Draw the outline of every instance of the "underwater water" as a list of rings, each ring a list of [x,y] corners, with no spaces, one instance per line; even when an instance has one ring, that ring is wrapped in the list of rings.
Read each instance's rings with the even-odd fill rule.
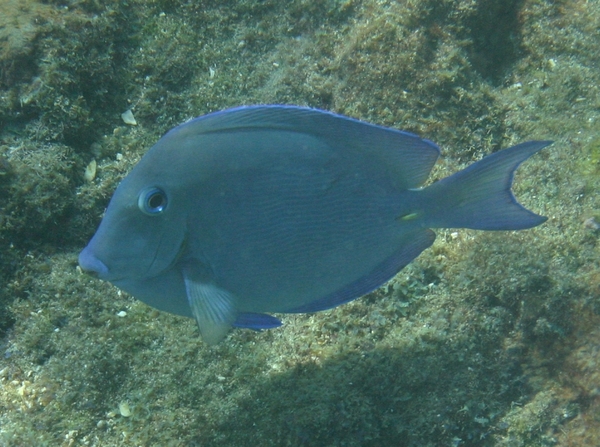
[[[549,446],[600,445],[600,255],[600,187],[599,3],[581,0],[327,1],[305,0],[277,1],[32,1],[0,0],[0,293],[0,446]],[[96,229],[116,185],[165,131],[193,117],[234,106],[269,103],[307,105],[415,133],[438,144],[443,152],[428,182],[438,180],[493,152],[527,140],[550,139],[555,141],[517,170],[513,191],[522,204],[549,219],[541,226],[513,233],[438,229],[436,242],[388,283],[364,297],[326,312],[279,316],[285,325],[262,333],[237,328],[215,347],[203,344],[194,320],[157,311],[109,284],[81,273],[76,258]]]

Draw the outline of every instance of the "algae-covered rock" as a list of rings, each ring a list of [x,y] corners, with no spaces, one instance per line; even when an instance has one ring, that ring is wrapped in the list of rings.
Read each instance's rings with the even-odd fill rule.
[[[600,11],[597,2],[534,0],[381,1],[377,0],[207,1],[0,1],[0,273],[0,445],[134,446],[145,445],[381,446],[495,446],[597,445],[600,428],[596,414],[598,325],[600,318],[598,232],[583,222],[599,214],[597,153],[600,73],[597,69]],[[434,171],[433,181],[491,152],[528,139],[552,139],[556,142],[517,171],[514,194],[528,207],[550,218],[544,225],[528,231],[489,234],[455,229],[440,231],[435,244],[385,286],[363,298],[325,313],[285,317],[284,328],[258,333],[237,329],[217,348],[203,345],[191,320],[157,312],[111,286],[77,271],[77,254],[94,231],[117,183],[166,130],[192,117],[231,106],[257,103],[289,103],[318,107],[414,132],[439,143],[443,156]],[[120,114],[133,109],[137,126],[125,125]],[[96,161],[95,176],[85,175],[91,159]]]

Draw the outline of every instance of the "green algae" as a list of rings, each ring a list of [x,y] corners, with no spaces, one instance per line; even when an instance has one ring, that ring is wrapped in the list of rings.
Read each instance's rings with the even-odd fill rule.
[[[593,2],[524,0],[498,3],[484,0],[404,2],[357,1],[100,2],[89,1],[0,3],[11,19],[0,23],[0,191],[4,199],[0,205],[0,355],[0,445],[183,445],[348,446],[415,445],[506,446],[597,445],[600,427],[597,415],[597,358],[600,282],[597,234],[581,224],[599,210],[596,168],[598,113],[597,33],[600,11]],[[460,230],[439,231],[436,243],[385,287],[355,302],[315,315],[284,316],[285,327],[262,333],[237,330],[216,348],[202,345],[193,321],[161,313],[78,271],[76,254],[93,232],[114,187],[162,132],[193,116],[234,105],[271,102],[311,105],[417,132],[441,145],[444,154],[431,179],[440,178],[490,152],[527,139],[550,138],[557,142],[526,163],[517,173],[515,194],[530,208],[550,217],[545,225],[529,231],[494,234]],[[90,159],[98,160],[98,174],[91,183],[82,178]],[[132,108],[139,126],[125,127],[119,114]],[[125,418],[118,407],[126,401],[132,414]]]

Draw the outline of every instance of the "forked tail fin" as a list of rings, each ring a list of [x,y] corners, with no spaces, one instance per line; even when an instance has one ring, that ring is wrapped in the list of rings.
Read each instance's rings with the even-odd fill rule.
[[[551,141],[529,141],[492,154],[456,173],[433,184],[424,190],[427,200],[426,226],[432,228],[467,228],[483,230],[516,230],[534,227],[544,222],[546,218],[530,211],[517,202],[511,190],[514,174],[519,165],[533,154],[552,143]]]

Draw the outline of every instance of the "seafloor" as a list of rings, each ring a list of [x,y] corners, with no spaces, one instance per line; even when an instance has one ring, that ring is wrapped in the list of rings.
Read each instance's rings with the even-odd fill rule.
[[[600,446],[600,95],[600,2],[580,0],[291,0],[239,1],[97,0],[0,0],[0,446]],[[78,270],[77,254],[95,230],[115,185],[161,134],[189,118],[238,104],[277,103],[308,105],[415,132],[440,144],[444,155],[430,179],[436,180],[494,151],[531,138],[556,141],[519,168],[514,191],[526,206],[550,218],[543,226],[519,232],[438,231],[437,242],[381,290],[333,310],[312,315],[283,316],[284,327],[261,333],[238,329],[214,348],[203,344],[193,321],[159,312]],[[125,125],[120,114],[131,108],[138,125]]]

